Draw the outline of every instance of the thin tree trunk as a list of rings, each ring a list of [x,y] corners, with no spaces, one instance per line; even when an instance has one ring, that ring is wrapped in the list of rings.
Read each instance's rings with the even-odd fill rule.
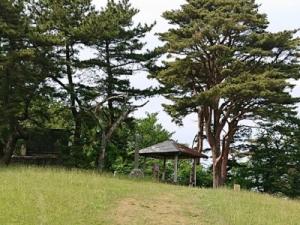
[[[203,153],[203,149],[204,135],[204,115],[203,110],[202,108],[198,110],[198,131],[199,129],[198,136],[198,144],[197,149],[199,153]],[[199,162],[200,164],[200,159]]]
[[[105,163],[106,148],[111,138],[113,133],[118,127],[127,117],[132,110],[128,109],[129,110],[125,110],[119,117],[111,126],[106,133],[105,131],[102,132],[101,141],[101,145],[99,151],[98,158],[96,163],[99,170],[102,171],[103,171]]]
[[[69,92],[71,104],[71,110],[73,118],[74,124],[74,129],[73,146],[73,150],[72,154],[76,156],[80,153],[81,149],[80,150],[81,142],[81,137],[82,121],[81,116],[76,107],[76,99],[75,86],[73,80],[73,73],[71,65],[71,52],[70,48],[71,48],[67,43],[66,48],[66,58],[67,66],[66,64],[67,70],[67,75],[69,86]]]
[[[103,132],[101,138],[101,144],[98,156],[97,163],[98,170],[102,172],[104,168],[105,164],[105,158],[107,143],[107,138],[105,134],[105,132]]]
[[[0,160],[4,155],[4,147],[3,143],[0,143]]]
[[[11,161],[11,158],[14,152],[16,146],[17,140],[17,135],[14,133],[12,133],[8,138],[4,148],[3,151],[3,156],[0,160],[0,164],[2,164],[9,165]]]
[[[197,160],[199,163],[199,159],[195,158],[194,160],[193,158],[193,166],[192,171],[193,169],[192,173],[193,175],[192,179],[193,185],[195,188],[197,184],[197,163],[198,165]]]
[[[114,90],[113,83],[114,83],[113,78],[113,73],[111,65],[110,45],[109,41],[106,41],[105,48],[106,60],[106,64],[107,82],[107,88],[108,106],[110,118],[110,122],[112,125],[115,119],[114,116],[114,106],[113,108],[114,99],[110,98],[113,96],[113,88]]]
[[[221,173],[220,171],[221,177],[221,181],[220,179],[221,183],[219,184],[224,185],[225,185],[227,177],[227,167],[228,163],[229,149],[226,149],[222,150],[226,152],[223,155],[221,163]]]
[[[81,117],[79,113],[76,113],[75,116],[75,123],[74,138],[74,146],[78,146],[77,147],[81,146],[81,134],[82,122]]]

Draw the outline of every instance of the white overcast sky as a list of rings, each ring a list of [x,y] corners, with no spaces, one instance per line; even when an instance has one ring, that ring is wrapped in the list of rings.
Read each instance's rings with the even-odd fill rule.
[[[160,43],[154,33],[166,31],[170,28],[168,24],[161,16],[164,11],[178,8],[186,2],[183,0],[131,0],[132,5],[136,8],[140,10],[140,12],[135,18],[136,21],[144,23],[153,23],[155,20],[157,24],[152,33],[147,37],[148,47],[151,48],[160,44]],[[271,31],[278,31],[290,29],[300,28],[300,15],[299,11],[300,7],[300,0],[257,0],[257,3],[261,4],[261,12],[267,13],[270,24],[269,29]],[[146,112],[159,112],[159,122],[168,130],[175,133],[172,138],[182,143],[191,144],[197,131],[197,122],[195,116],[190,116],[185,119],[183,127],[179,127],[172,123],[170,118],[163,110],[161,104],[168,102],[162,97],[156,97],[151,100],[149,104],[134,114],[138,117],[145,117]],[[148,81],[144,74],[139,74],[132,82],[137,86],[142,88],[154,84],[155,86],[155,81]],[[93,0],[98,9],[106,4],[106,0]],[[293,94],[300,97],[300,83],[299,81],[293,93]]]

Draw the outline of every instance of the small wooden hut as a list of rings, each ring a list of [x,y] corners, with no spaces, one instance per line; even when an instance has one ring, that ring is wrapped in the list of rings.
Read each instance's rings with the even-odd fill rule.
[[[68,141],[70,136],[69,132],[63,129],[48,129],[27,129],[27,133],[26,138],[20,140],[17,144],[17,148],[14,155],[12,157],[12,162],[16,163],[44,165],[48,164],[50,165],[61,164],[61,158],[64,149],[67,149],[68,145]]]
[[[207,156],[196,151],[184,145],[180,144],[179,144],[173,140],[169,140],[164,142],[139,150],[139,155],[142,156],[146,157],[159,159],[163,159],[163,167],[162,180],[165,180],[166,162],[167,159],[174,159],[174,183],[177,183],[178,159],[191,159],[208,158]]]

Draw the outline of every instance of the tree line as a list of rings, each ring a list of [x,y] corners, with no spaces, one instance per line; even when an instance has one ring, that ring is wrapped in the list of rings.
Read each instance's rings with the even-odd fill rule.
[[[90,0],[63,1],[55,0],[2,0],[0,4],[0,102],[1,162],[8,164],[14,151],[18,139],[26,137],[26,127],[55,127],[69,129],[72,134],[67,154],[71,165],[79,167],[87,164],[100,170],[111,169],[118,156],[130,153],[130,144],[137,142],[128,135],[136,132],[138,121],[130,116],[133,111],[147,104],[147,98],[156,95],[162,95],[173,103],[163,107],[179,126],[188,114],[197,114],[198,131],[195,138],[196,150],[202,153],[207,152],[212,156],[212,183],[215,188],[238,179],[247,187],[272,192],[288,192],[274,188],[285,185],[287,190],[295,190],[299,185],[299,122],[295,105],[300,101],[290,94],[293,87],[290,81],[299,79],[299,39],[296,30],[273,32],[268,31],[268,20],[254,0],[188,0],[180,9],[167,11],[162,15],[170,24],[169,30],[158,35],[163,45],[152,50],[146,50],[145,37],[156,24],[138,24],[132,19],[140,12],[126,0],[117,1],[109,0],[104,8],[97,11]],[[161,87],[141,89],[131,85],[130,78],[139,75],[141,71],[147,71],[150,78],[158,80]],[[151,140],[148,144],[169,138],[171,134],[161,128],[156,132],[163,133],[161,140]],[[87,59],[82,55],[87,49],[94,54]],[[272,170],[272,164],[278,165],[279,170]],[[247,163],[241,163],[241,157],[247,158]]]
[[[153,53],[142,51],[145,45],[142,40],[148,32],[152,29],[153,25],[134,24],[132,18],[139,12],[126,1],[115,2],[110,0],[104,9],[96,11],[91,2],[86,0],[74,1],[1,1],[1,63],[2,67],[1,74],[1,108],[3,112],[1,124],[5,132],[3,143],[3,162],[8,164],[17,140],[27,135],[23,128],[27,126],[41,126],[55,116],[55,111],[66,109],[70,122],[72,136],[70,154],[74,161],[74,165],[78,164],[83,152],[84,143],[82,134],[86,132],[87,126],[93,126],[98,131],[94,134],[94,139],[100,139],[101,143],[95,162],[99,168],[103,170],[105,152],[107,145],[115,131],[131,112],[144,105],[136,105],[132,102],[152,94],[152,90],[147,89],[143,90],[137,89],[130,84],[129,78],[140,70],[145,70],[153,57]],[[95,52],[91,58],[84,60],[80,56],[83,48],[90,48]]]

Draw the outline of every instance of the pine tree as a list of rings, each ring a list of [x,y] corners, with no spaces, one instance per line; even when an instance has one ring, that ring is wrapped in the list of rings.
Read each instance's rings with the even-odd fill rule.
[[[26,1],[21,1],[5,0],[0,2],[0,91],[0,110],[1,116],[0,121],[1,145],[3,146],[1,162],[8,164],[13,153],[17,140],[22,137],[26,136],[24,129],[24,122],[33,119],[30,115],[30,110],[33,99],[42,94],[47,89],[45,85],[46,76],[42,69],[40,62],[45,56],[44,52],[35,47],[35,29],[30,18],[30,14],[26,9]]]
[[[72,113],[74,126],[73,132],[72,155],[76,164],[82,153],[82,146],[83,144],[81,139],[82,127],[83,107],[84,103],[83,98],[86,97],[82,94],[87,87],[84,83],[81,83],[80,79],[85,73],[80,69],[81,65],[79,57],[80,50],[84,43],[88,38],[88,32],[87,28],[89,23],[91,23],[90,18],[94,12],[94,8],[91,3],[91,0],[72,0],[62,1],[56,0],[52,1],[46,0],[36,1],[38,2],[33,1],[31,9],[36,16],[35,17],[37,28],[41,34],[48,36],[49,37],[45,40],[52,48],[52,62],[48,63],[49,69],[52,73],[50,77],[54,81],[61,87],[61,94],[66,93],[68,97],[69,107]]]
[[[101,133],[101,146],[98,156],[97,163],[101,169],[104,167],[105,151],[107,145],[112,137],[113,133],[128,116],[133,111],[137,108],[131,101],[144,98],[153,92],[148,89],[141,90],[132,86],[130,82],[130,77],[136,75],[136,71],[145,70],[150,60],[154,57],[153,52],[144,52],[145,43],[141,41],[146,35],[152,29],[153,25],[144,25],[140,24],[134,25],[133,18],[139,11],[131,6],[128,0],[124,0],[117,2],[109,0],[105,8],[93,18],[93,23],[89,29],[93,32],[88,35],[92,38],[86,43],[96,50],[96,57],[84,63],[98,69],[99,77],[93,80],[97,84],[94,88],[96,98],[102,97],[104,104],[107,99],[107,107],[102,107],[102,109],[98,114],[98,119],[100,115]]]
[[[165,105],[166,110],[179,124],[183,117],[191,113],[197,113],[199,126],[198,143],[198,150],[203,152],[203,143],[205,139],[210,147],[213,160],[213,172],[214,188],[225,184],[227,174],[227,167],[232,142],[235,134],[240,129],[242,120],[263,118],[267,116],[260,109],[267,108],[274,110],[278,109],[277,105],[283,106],[296,102],[287,91],[293,86],[286,80],[292,78],[299,79],[298,53],[299,39],[294,37],[295,31],[286,31],[274,33],[266,31],[268,24],[267,17],[259,12],[259,7],[254,0],[188,0],[180,9],[165,12],[162,16],[175,26],[164,33],[160,34],[161,40],[165,42],[163,50],[172,59],[165,61],[165,67],[156,76],[168,92],[165,96],[172,101],[173,105]]]

